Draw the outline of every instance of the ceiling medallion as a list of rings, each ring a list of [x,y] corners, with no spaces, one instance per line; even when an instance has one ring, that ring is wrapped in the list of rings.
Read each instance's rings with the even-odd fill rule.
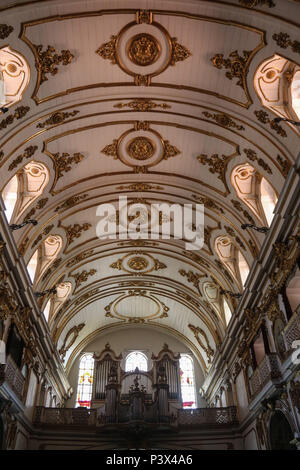
[[[144,136],[138,136],[140,137],[136,137],[130,141],[127,145],[127,151],[131,158],[138,160],[146,160],[152,157],[153,157],[154,153],[155,153],[156,147],[155,143],[150,139]]]
[[[131,61],[135,64],[139,66],[146,66],[151,65],[157,61],[160,55],[161,51],[161,47],[159,43],[155,37],[150,34],[145,33],[141,33],[132,37],[129,41],[127,47],[127,53]]]
[[[150,123],[137,121],[134,126],[134,127],[123,133],[118,139],[114,139],[112,143],[105,146],[101,151],[103,153],[108,156],[121,160],[122,163],[133,168],[134,173],[146,173],[148,169],[169,158],[174,157],[181,153],[179,149],[171,144],[168,140],[164,140],[160,134],[157,131],[150,128]],[[134,158],[135,163],[131,162]]]
[[[146,274],[155,271],[166,268],[167,266],[159,260],[155,258],[148,254],[139,251],[135,251],[126,255],[122,258],[114,262],[110,266],[111,268],[121,270],[128,273],[138,275]]]
[[[152,77],[159,75],[170,66],[176,65],[177,62],[183,61],[189,57],[191,53],[186,47],[177,42],[177,38],[171,37],[169,33],[161,24],[153,21],[153,14],[149,11],[142,15],[138,10],[135,20],[129,23],[122,28],[117,35],[112,35],[110,40],[99,47],[95,52],[103,59],[110,60],[112,64],[116,64],[127,74],[133,77],[135,85],[140,86],[150,86]],[[143,23],[147,24],[144,32],[141,32],[140,25]],[[146,68],[151,66],[151,70]],[[141,66],[140,70],[136,69]],[[147,31],[151,31],[152,35]],[[136,30],[137,34],[134,34]]]

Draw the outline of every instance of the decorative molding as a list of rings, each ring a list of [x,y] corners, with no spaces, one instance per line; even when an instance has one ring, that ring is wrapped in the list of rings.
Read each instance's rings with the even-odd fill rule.
[[[82,261],[86,259],[92,255],[94,254],[94,249],[93,249],[86,252],[81,253],[70,260],[66,265],[69,268]]]
[[[85,326],[85,323],[83,323],[78,325],[71,328],[66,335],[62,346],[59,351],[59,354],[61,355],[62,361],[64,358],[66,353],[74,343],[83,327]],[[73,336],[69,342],[67,345],[67,342],[71,335],[72,336]]]
[[[55,212],[57,212],[62,209],[65,210],[72,208],[80,202],[88,197],[88,194],[82,194],[84,195],[77,196],[73,196],[69,198],[61,204],[60,205],[56,207]]]
[[[175,65],[176,63],[177,62],[182,61],[186,59],[192,55],[192,53],[184,46],[178,43],[176,37],[171,38],[172,44],[172,50],[171,65]]]
[[[134,36],[129,40],[127,45],[126,50],[129,60],[133,63],[138,66],[146,66],[153,65],[157,61],[160,56],[161,52],[161,46],[159,42],[153,35],[146,33],[139,33]]]
[[[162,190],[164,189],[162,186],[149,184],[147,183],[133,183],[129,185],[122,185],[115,188],[118,190],[127,190],[139,192],[142,191],[158,190]]]
[[[296,40],[292,41],[291,40],[289,34],[281,32],[278,34],[273,34],[272,38],[280,48],[286,49],[291,46],[292,51],[296,53],[300,53],[300,42]]]
[[[226,171],[228,162],[232,156],[228,156],[222,155],[220,158],[218,154],[214,154],[209,157],[205,154],[200,154],[202,155],[197,156],[197,160],[202,164],[204,165],[208,164],[209,168],[209,171],[213,174],[217,173],[218,174],[218,178],[222,181],[225,186],[227,186],[226,181]]]
[[[286,160],[279,155],[277,155],[277,161],[281,167],[281,173],[282,173],[284,177],[288,177],[287,176],[292,165]]]
[[[59,227],[63,228],[66,234],[67,240],[67,247],[73,243],[75,239],[77,239],[81,237],[82,233],[90,229],[92,226],[90,223],[76,224],[65,226],[63,226],[60,222],[58,226]]]
[[[96,51],[96,52],[101,58],[106,60],[110,60],[113,65],[117,64],[116,47],[116,43],[118,36],[114,35],[112,35],[109,42],[102,44]]]
[[[172,108],[171,107],[171,106],[165,103],[156,103],[150,99],[144,98],[140,98],[127,103],[118,103],[113,106],[115,108],[122,109],[126,107],[131,109],[135,111],[143,112],[150,111],[157,108],[168,109]]]
[[[54,227],[54,226],[55,225],[51,224],[47,226],[42,232],[35,240],[31,246],[31,248],[33,248],[41,241],[43,237],[49,234],[50,232]]]
[[[268,174],[272,174],[272,170],[271,169],[268,165],[262,158],[258,158],[257,155],[255,151],[251,149],[244,149],[244,151],[246,155],[248,160],[252,161],[257,162],[259,166],[261,166]]]
[[[0,39],[4,40],[5,39],[11,34],[14,29],[12,26],[5,24],[0,24]]]
[[[48,126],[62,124],[67,118],[75,116],[81,111],[75,110],[71,112],[61,112],[59,111],[52,114],[48,119],[43,122],[37,124],[36,128],[44,128]]]
[[[58,54],[53,46],[48,45],[46,50],[43,52],[43,45],[33,45],[36,55],[36,67],[40,76],[40,84],[48,80],[47,74],[51,74],[53,76],[58,73],[58,69],[57,65],[63,65],[65,66],[71,63],[71,62],[74,57],[69,50],[62,50],[60,54]]]
[[[224,228],[227,234],[231,236],[239,245],[242,249],[246,250],[246,248],[242,241],[236,234],[234,230],[230,227],[225,225]]]
[[[22,118],[29,112],[30,108],[29,106],[21,106],[17,108],[16,108],[13,114],[12,114],[8,116],[0,122],[0,130],[4,129],[9,125],[11,125],[14,121],[15,119],[18,120]]]
[[[206,208],[214,210],[222,214],[224,214],[224,210],[219,206],[211,199],[209,197],[203,196],[198,196],[194,194],[192,194],[192,198],[201,204],[203,204],[205,207]]]
[[[98,292],[99,294],[99,290],[100,289],[96,288],[84,294],[77,299],[74,304],[76,306],[92,297],[92,296],[97,294]]]
[[[22,162],[24,158],[27,159],[31,158],[35,153],[38,148],[38,146],[28,146],[24,151],[24,152],[14,159],[12,163],[9,165],[8,170],[9,172],[18,167],[17,166]]]
[[[30,219],[35,215],[36,211],[41,209],[44,208],[47,203],[49,199],[47,198],[42,198],[44,199],[40,199],[34,208],[32,208],[28,214],[24,217],[24,221],[26,221]]]
[[[262,6],[266,5],[270,8],[274,7],[277,5],[272,1],[274,0],[238,0],[240,4],[249,8],[254,8],[257,6]]]
[[[97,271],[96,269],[90,269],[90,271],[83,270],[82,272],[71,275],[73,274],[69,273],[69,277],[71,277],[75,279],[75,288],[74,292],[81,284],[87,281],[89,277],[95,275]]]
[[[231,276],[224,266],[219,260],[215,260],[215,264],[217,265],[219,269],[232,284],[233,282],[233,280]]]
[[[55,271],[60,264],[62,260],[62,258],[59,258],[55,260],[54,261],[51,265],[47,270],[43,276],[42,278],[42,282],[44,282],[49,275]],[[62,279],[59,281],[62,282]]]
[[[237,211],[242,212],[244,216],[248,221],[254,225],[255,225],[255,221],[254,220],[251,216],[243,207],[240,201],[237,201],[233,199],[232,198],[231,202]]]
[[[209,269],[210,267],[210,266],[202,257],[197,254],[190,251],[183,250],[182,252],[184,256],[188,257],[189,258],[195,262]]]
[[[167,268],[167,266],[159,260],[155,258],[148,254],[142,252],[136,251],[125,255],[124,257],[119,259],[111,264],[109,268],[121,270],[125,272],[137,275],[142,275],[147,274],[151,272],[156,271]]]
[[[83,154],[79,153],[74,153],[72,157],[69,153],[64,153],[60,154],[58,151],[58,153],[52,154],[52,156],[54,160],[55,169],[56,173],[56,181],[60,178],[64,176],[64,174],[62,173],[68,172],[72,170],[72,165],[74,164],[78,164],[83,160],[84,156]]]
[[[285,130],[273,119],[271,120],[268,115],[268,113],[262,110],[257,110],[253,112],[256,116],[259,122],[263,123],[264,124],[269,124],[271,129],[275,130],[277,134],[278,134],[282,137],[287,137],[287,134]]]
[[[195,327],[194,325],[190,324],[188,326],[194,334],[195,337],[200,346],[205,352],[207,356],[208,364],[210,364],[214,355],[214,351],[211,347],[209,343],[208,338],[204,330],[199,327]],[[199,337],[200,334],[205,340],[206,344],[206,347]]]
[[[220,125],[226,128],[232,128],[243,131],[245,130],[244,126],[236,124],[229,116],[224,113],[213,113],[213,114],[203,110],[202,114],[209,119],[211,119],[215,121]]]
[[[183,269],[179,269],[178,272],[181,276],[186,277],[188,282],[193,284],[200,294],[201,295],[200,291],[199,286],[200,279],[208,277],[207,276],[207,274],[203,274],[195,273],[194,272],[190,270],[187,272]]]

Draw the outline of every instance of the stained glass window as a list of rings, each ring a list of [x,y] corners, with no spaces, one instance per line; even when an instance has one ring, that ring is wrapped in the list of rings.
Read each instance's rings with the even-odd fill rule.
[[[127,372],[130,371],[134,371],[137,366],[139,370],[143,371],[147,371],[148,367],[147,361],[147,357],[142,353],[138,351],[134,351],[134,352],[129,353],[126,359],[125,367],[125,371]]]
[[[93,381],[94,361],[92,354],[86,354],[82,356],[80,361],[79,370],[78,383],[77,392],[76,407],[85,407],[89,408],[91,404],[92,390]]]
[[[194,371],[194,367],[192,358],[186,354],[181,354],[180,361],[179,366],[180,364],[180,370],[181,392],[182,396],[183,408],[191,409],[192,408],[196,408],[195,384]]]

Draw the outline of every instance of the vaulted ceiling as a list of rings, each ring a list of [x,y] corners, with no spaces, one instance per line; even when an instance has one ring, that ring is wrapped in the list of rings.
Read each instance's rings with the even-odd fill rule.
[[[261,226],[260,220],[237,197],[231,181],[231,171],[239,164],[250,163],[270,182],[279,196],[285,181],[288,169],[295,161],[299,139],[296,129],[286,124],[274,125],[275,114],[264,108],[254,88],[254,75],[263,61],[279,53],[297,65],[299,52],[288,45],[284,50],[272,36],[281,32],[289,33],[291,40],[297,38],[298,26],[290,20],[296,4],[292,1],[280,2],[272,9],[265,5],[252,9],[245,6],[247,2],[191,1],[67,1],[46,0],[19,2],[19,7],[1,1],[1,21],[14,28],[7,38],[0,40],[0,47],[8,46],[26,59],[30,69],[30,78],[21,102],[10,108],[11,121],[0,124],[1,188],[26,163],[29,146],[31,159],[42,163],[49,169],[50,179],[43,193],[25,214],[39,222],[37,226],[27,226],[13,235],[26,264],[37,247],[49,234],[62,236],[63,247],[58,257],[35,287],[39,292],[63,282],[72,283],[72,294],[48,324],[59,350],[69,344],[65,356],[65,363],[68,369],[77,354],[96,336],[115,329],[132,325],[149,326],[176,336],[194,352],[204,372],[208,369],[213,353],[226,333],[226,322],[205,296],[205,282],[236,293],[240,290],[231,275],[220,263],[214,247],[214,240],[221,235],[230,235],[250,266],[258,255],[265,235],[252,230],[241,230],[241,224],[251,222]],[[127,196],[129,204],[166,202],[184,204],[204,203],[205,209],[205,245],[200,251],[187,251],[184,240],[144,240],[119,239],[101,240],[96,235],[97,207],[104,202],[118,205],[119,195]],[[233,311],[236,305],[235,299],[227,297]],[[21,117],[13,112],[22,106]],[[42,310],[47,302],[46,296],[41,303]]]

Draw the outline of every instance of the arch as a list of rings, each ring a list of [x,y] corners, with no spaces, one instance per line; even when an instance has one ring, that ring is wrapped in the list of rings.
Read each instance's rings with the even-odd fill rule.
[[[30,81],[30,68],[28,63],[24,56],[18,52],[10,48],[10,46],[7,46],[0,49],[0,86],[2,81],[3,97],[1,101],[1,106],[9,107],[21,101],[24,93]]]
[[[125,371],[128,372],[133,371],[137,368],[141,371],[147,371],[148,369],[148,359],[146,355],[140,351],[131,351],[127,356],[125,362]]]
[[[228,270],[233,277],[236,281],[241,290],[246,281],[247,277],[249,273],[249,266],[245,258],[237,247],[233,242],[229,236],[218,236],[215,241],[215,250],[220,260]]]
[[[81,358],[79,364],[79,369],[77,389],[76,402],[76,407],[90,407],[91,403],[93,383],[94,369],[94,363],[93,354],[89,353],[85,353]]]
[[[197,407],[196,395],[195,386],[195,382],[194,365],[192,357],[188,354],[181,354],[179,359],[180,373],[181,392],[183,408],[191,409]]]
[[[284,414],[280,410],[276,410],[271,416],[269,426],[269,430],[270,446],[271,450],[295,450],[294,446],[290,444],[294,437],[292,429],[289,422]]]
[[[272,186],[253,166],[248,163],[236,166],[232,171],[231,176],[231,181],[237,196],[254,214],[259,220],[262,225],[266,226],[270,226],[274,215],[273,212],[277,202],[277,194]]]
[[[300,304],[300,270],[297,266],[297,268],[293,276],[290,280],[288,284],[287,283],[286,292],[287,298],[293,313],[295,312]]]
[[[49,235],[40,245],[33,255],[28,263],[27,268],[29,275],[33,284],[37,285],[41,277],[44,273],[55,260],[62,249],[63,243],[62,237],[58,235]]]
[[[274,56],[265,59],[259,66],[254,76],[254,86],[256,93],[264,107],[270,109],[271,111],[284,118],[296,119],[300,117],[299,110],[299,84],[300,68],[298,64],[288,59],[277,54],[272,55]]]
[[[9,222],[18,222],[21,217],[33,202],[42,195],[45,188],[49,180],[49,171],[45,165],[40,162],[35,161],[31,161],[16,173],[7,183],[2,192],[2,196],[6,209],[6,215]]]

